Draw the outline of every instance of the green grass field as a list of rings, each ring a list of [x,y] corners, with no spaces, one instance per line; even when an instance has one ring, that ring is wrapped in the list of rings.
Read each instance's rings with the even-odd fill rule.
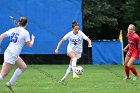
[[[122,80],[125,74],[124,75],[123,66],[121,65],[82,65],[84,68],[84,74],[79,78],[81,79],[74,79],[72,78],[72,74],[69,76],[64,84],[61,84],[57,82],[60,78],[64,75],[67,68],[67,65],[28,65],[28,69],[27,70],[17,81],[14,86],[15,90],[15,93],[139,93],[140,89],[140,80],[139,78],[136,82],[132,80],[133,76],[131,73],[131,80],[125,81]],[[0,81],[0,93],[13,93],[3,85],[5,85],[5,84],[10,78],[13,73],[14,70],[13,69],[3,81]],[[137,70],[140,72],[140,68],[139,65],[136,65]]]

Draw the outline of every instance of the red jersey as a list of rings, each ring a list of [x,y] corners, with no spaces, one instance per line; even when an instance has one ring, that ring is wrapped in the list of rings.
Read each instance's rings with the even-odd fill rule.
[[[128,42],[130,45],[129,46],[129,50],[134,51],[138,51],[138,47],[140,42],[140,40],[139,36],[135,33],[131,34],[132,35],[128,34],[127,33]]]

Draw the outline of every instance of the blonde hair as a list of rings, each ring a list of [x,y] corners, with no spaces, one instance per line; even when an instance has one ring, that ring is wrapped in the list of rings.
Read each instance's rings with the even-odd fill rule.
[[[131,24],[128,26],[131,26],[135,32],[135,25]]]

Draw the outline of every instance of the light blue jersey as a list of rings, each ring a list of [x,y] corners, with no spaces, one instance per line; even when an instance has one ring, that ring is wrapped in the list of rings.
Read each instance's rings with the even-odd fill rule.
[[[11,29],[7,31],[6,30],[6,34],[10,37],[10,42],[5,52],[10,53],[11,53],[11,55],[19,56],[19,54],[20,54],[23,47],[26,42],[30,41],[30,37],[29,33],[25,28],[21,27],[16,27]]]
[[[79,30],[78,32],[79,33],[75,35],[73,32],[74,31],[71,31],[64,36],[63,39],[66,40],[68,39],[69,41],[69,43],[67,47],[67,53],[71,53],[69,52],[73,51],[77,53],[81,53],[80,54],[82,53],[82,49],[83,39],[87,40],[86,39],[88,38],[83,32]]]

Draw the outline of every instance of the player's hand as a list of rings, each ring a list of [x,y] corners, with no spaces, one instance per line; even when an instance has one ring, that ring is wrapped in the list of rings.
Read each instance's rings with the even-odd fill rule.
[[[32,34],[31,38],[34,39],[35,39],[35,36]]]
[[[126,46],[123,50],[125,53],[127,50]]]
[[[93,46],[92,45],[88,45],[89,48]]]
[[[58,54],[58,49],[56,49],[55,52],[55,54]]]

